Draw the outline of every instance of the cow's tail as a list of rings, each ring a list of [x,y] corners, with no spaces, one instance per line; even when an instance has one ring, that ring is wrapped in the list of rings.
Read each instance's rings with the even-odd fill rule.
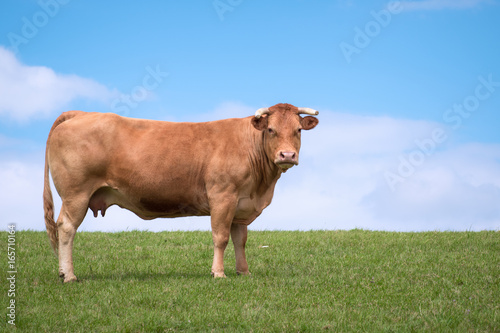
[[[58,239],[57,228],[54,218],[54,209],[52,191],[51,191],[49,175],[48,152],[48,148],[47,146],[45,157],[45,164],[44,185],[43,198],[44,214],[46,229],[53,249],[57,256],[58,243]]]
[[[58,244],[58,238],[57,227],[56,223],[54,219],[54,208],[52,192],[50,187],[49,164],[48,153],[49,155],[49,143],[52,133],[56,127],[65,121],[83,113],[82,111],[70,111],[62,114],[57,118],[52,127],[49,133],[46,149],[45,158],[44,184],[43,197],[44,216],[47,233],[49,237],[52,248],[57,256]]]

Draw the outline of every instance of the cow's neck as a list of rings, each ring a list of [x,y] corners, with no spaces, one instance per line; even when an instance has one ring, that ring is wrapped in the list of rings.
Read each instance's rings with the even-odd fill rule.
[[[265,151],[264,147],[266,143],[265,136],[263,131],[256,131],[252,128],[254,143],[253,145],[254,149],[250,157],[252,166],[253,176],[257,183],[265,187],[274,186],[280,177],[282,173],[281,169],[270,159],[268,157]]]

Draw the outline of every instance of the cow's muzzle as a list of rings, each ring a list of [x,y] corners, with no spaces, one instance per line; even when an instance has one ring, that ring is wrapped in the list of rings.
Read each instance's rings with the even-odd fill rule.
[[[280,151],[275,162],[278,167],[279,167],[285,172],[290,168],[296,165],[298,165],[298,155],[296,152],[290,151]]]

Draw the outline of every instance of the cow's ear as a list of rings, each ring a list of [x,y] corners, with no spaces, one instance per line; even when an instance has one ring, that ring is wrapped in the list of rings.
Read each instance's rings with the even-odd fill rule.
[[[268,122],[267,115],[264,115],[259,118],[255,117],[253,117],[251,121],[253,126],[258,130],[262,131],[268,127]]]
[[[302,129],[307,130],[313,129],[319,122],[319,121],[316,117],[308,116],[306,117],[305,117],[301,120],[302,128]]]

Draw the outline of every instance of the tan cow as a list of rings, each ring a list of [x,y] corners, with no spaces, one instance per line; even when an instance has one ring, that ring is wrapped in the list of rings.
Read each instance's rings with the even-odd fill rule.
[[[271,202],[276,182],[283,172],[298,164],[302,130],[313,129],[318,123],[317,118],[300,114],[318,115],[317,111],[307,108],[298,108],[289,104],[278,104],[272,107],[259,109],[253,117],[198,123],[181,123],[125,118],[111,113],[106,114],[71,111],[62,114],[53,125],[47,141],[43,198],[46,228],[53,248],[59,256],[59,275],[67,282],[76,280],[73,267],[72,254],[74,236],[89,208],[97,215],[100,210],[103,217],[108,206],[117,205],[133,212],[142,219],[153,219],[159,217],[210,216],[214,249],[212,276],[224,278],[223,254],[231,235],[235,250],[237,274],[249,274],[245,253],[248,227]],[[49,168],[55,186],[62,200],[62,207],[56,224],[54,220],[53,200],[49,180]]]

